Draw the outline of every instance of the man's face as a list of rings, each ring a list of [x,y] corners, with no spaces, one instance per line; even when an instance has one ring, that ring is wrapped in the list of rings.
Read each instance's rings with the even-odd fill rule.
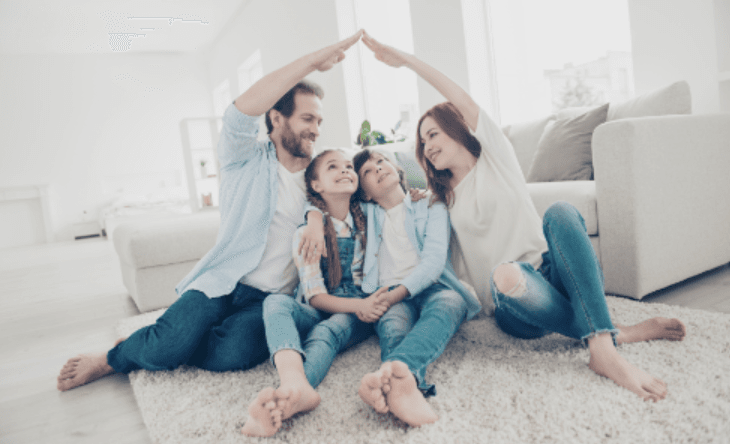
[[[279,129],[281,136],[282,147],[294,157],[303,158],[311,158],[316,140],[319,135],[319,127],[322,121],[321,112],[322,105],[320,100],[315,94],[303,94],[299,93],[294,96],[295,110],[289,118],[282,117],[283,121]]]

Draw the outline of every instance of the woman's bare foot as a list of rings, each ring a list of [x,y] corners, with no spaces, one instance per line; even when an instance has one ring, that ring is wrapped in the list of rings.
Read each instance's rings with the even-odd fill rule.
[[[385,396],[389,411],[397,417],[411,426],[416,427],[437,421],[438,417],[424,397],[418,388],[415,378],[406,364],[399,361],[390,361],[382,364],[381,369],[390,374],[390,378],[388,382],[389,389]]]
[[[609,333],[604,333],[589,339],[589,347],[591,355],[589,363],[589,368],[599,375],[609,378],[619,385],[635,393],[644,400],[651,400],[655,402],[665,398],[667,393],[667,385],[659,379],[632,365],[621,356],[616,349]]]
[[[268,387],[259,392],[256,399],[251,403],[248,409],[249,417],[242,429],[241,433],[248,436],[265,437],[273,436],[280,428],[282,424],[282,414],[281,410],[277,408],[277,402],[274,387]]]
[[[108,365],[106,353],[92,354],[82,355],[69,359],[62,369],[57,379],[57,389],[60,391],[66,391],[96,380],[114,372],[113,368]]]
[[[663,340],[682,341],[686,334],[686,327],[680,320],[675,318],[671,319],[660,317],[656,317],[647,320],[635,325],[629,326],[617,325],[619,332],[616,338],[618,344],[665,339]]]
[[[311,386],[305,378],[304,381],[296,382],[287,382],[282,384],[276,391],[277,407],[281,410],[283,419],[287,419],[298,413],[311,411],[317,407],[321,401],[321,397]]]
[[[378,371],[366,374],[362,379],[358,393],[362,400],[377,412],[383,414],[388,412],[389,410],[386,400],[386,396],[390,389],[391,366],[383,364]]]

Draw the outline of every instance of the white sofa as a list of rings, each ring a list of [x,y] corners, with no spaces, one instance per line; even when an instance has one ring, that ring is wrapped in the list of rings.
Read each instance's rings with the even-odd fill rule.
[[[553,203],[562,200],[573,204],[584,216],[590,238],[604,270],[606,292],[639,299],[652,292],[730,262],[730,114],[690,115],[691,99],[687,82],[679,82],[666,88],[624,103],[610,105],[607,121],[594,130],[592,140],[594,180],[528,183],[529,192],[540,215]],[[207,211],[175,220],[123,225],[118,228],[113,242],[119,255],[124,283],[141,312],[168,306],[176,300],[175,286],[215,243],[219,220],[218,211]],[[530,122],[505,127],[504,132],[514,147],[521,166],[526,177],[542,132],[550,120],[573,116],[583,111],[574,108]],[[414,163],[412,144],[389,145],[416,185],[423,184],[423,173]]]

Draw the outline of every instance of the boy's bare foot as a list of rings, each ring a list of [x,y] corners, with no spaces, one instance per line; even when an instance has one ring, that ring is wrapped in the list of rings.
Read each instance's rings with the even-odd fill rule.
[[[386,396],[390,389],[391,366],[384,363],[378,371],[366,374],[362,379],[358,393],[362,400],[377,412],[383,414],[388,412],[389,410],[386,400]]]
[[[259,392],[256,398],[250,405],[248,409],[249,417],[245,424],[241,429],[241,433],[248,436],[267,437],[273,436],[279,429],[282,424],[282,411],[277,406],[274,387],[268,387]]]
[[[321,397],[311,386],[306,379],[302,381],[283,383],[276,391],[277,408],[282,411],[282,419],[287,419],[298,413],[311,411],[317,407],[321,401]]]
[[[114,372],[113,368],[108,365],[106,353],[90,354],[82,355],[69,359],[62,369],[57,379],[57,389],[60,391],[66,391],[96,380]]]
[[[599,375],[609,378],[619,385],[635,393],[644,400],[651,400],[655,402],[665,398],[667,393],[667,385],[659,379],[632,365],[621,356],[613,345],[610,333],[603,333],[589,340],[589,348],[591,353],[589,368]]]
[[[647,320],[635,325],[629,326],[617,325],[619,332],[616,338],[618,344],[665,339],[665,340],[682,341],[686,334],[686,327],[680,320],[675,318],[671,319],[660,317],[656,317]]]
[[[415,378],[406,364],[399,361],[391,361],[384,363],[382,367],[389,367],[389,371],[391,375],[389,382],[389,390],[386,394],[386,400],[389,410],[397,417],[411,426],[416,427],[437,421],[438,417],[424,397],[418,388]]]

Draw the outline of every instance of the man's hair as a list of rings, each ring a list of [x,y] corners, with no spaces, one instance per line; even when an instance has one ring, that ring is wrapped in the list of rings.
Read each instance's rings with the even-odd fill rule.
[[[295,98],[296,94],[309,94],[317,96],[319,99],[323,99],[324,95],[323,89],[317,84],[313,82],[305,80],[301,80],[277,101],[275,105],[271,108],[281,113],[284,117],[289,118],[293,113],[295,109]],[[271,134],[273,127],[269,114],[271,110],[267,110],[265,118],[265,122],[267,127],[267,134]]]

